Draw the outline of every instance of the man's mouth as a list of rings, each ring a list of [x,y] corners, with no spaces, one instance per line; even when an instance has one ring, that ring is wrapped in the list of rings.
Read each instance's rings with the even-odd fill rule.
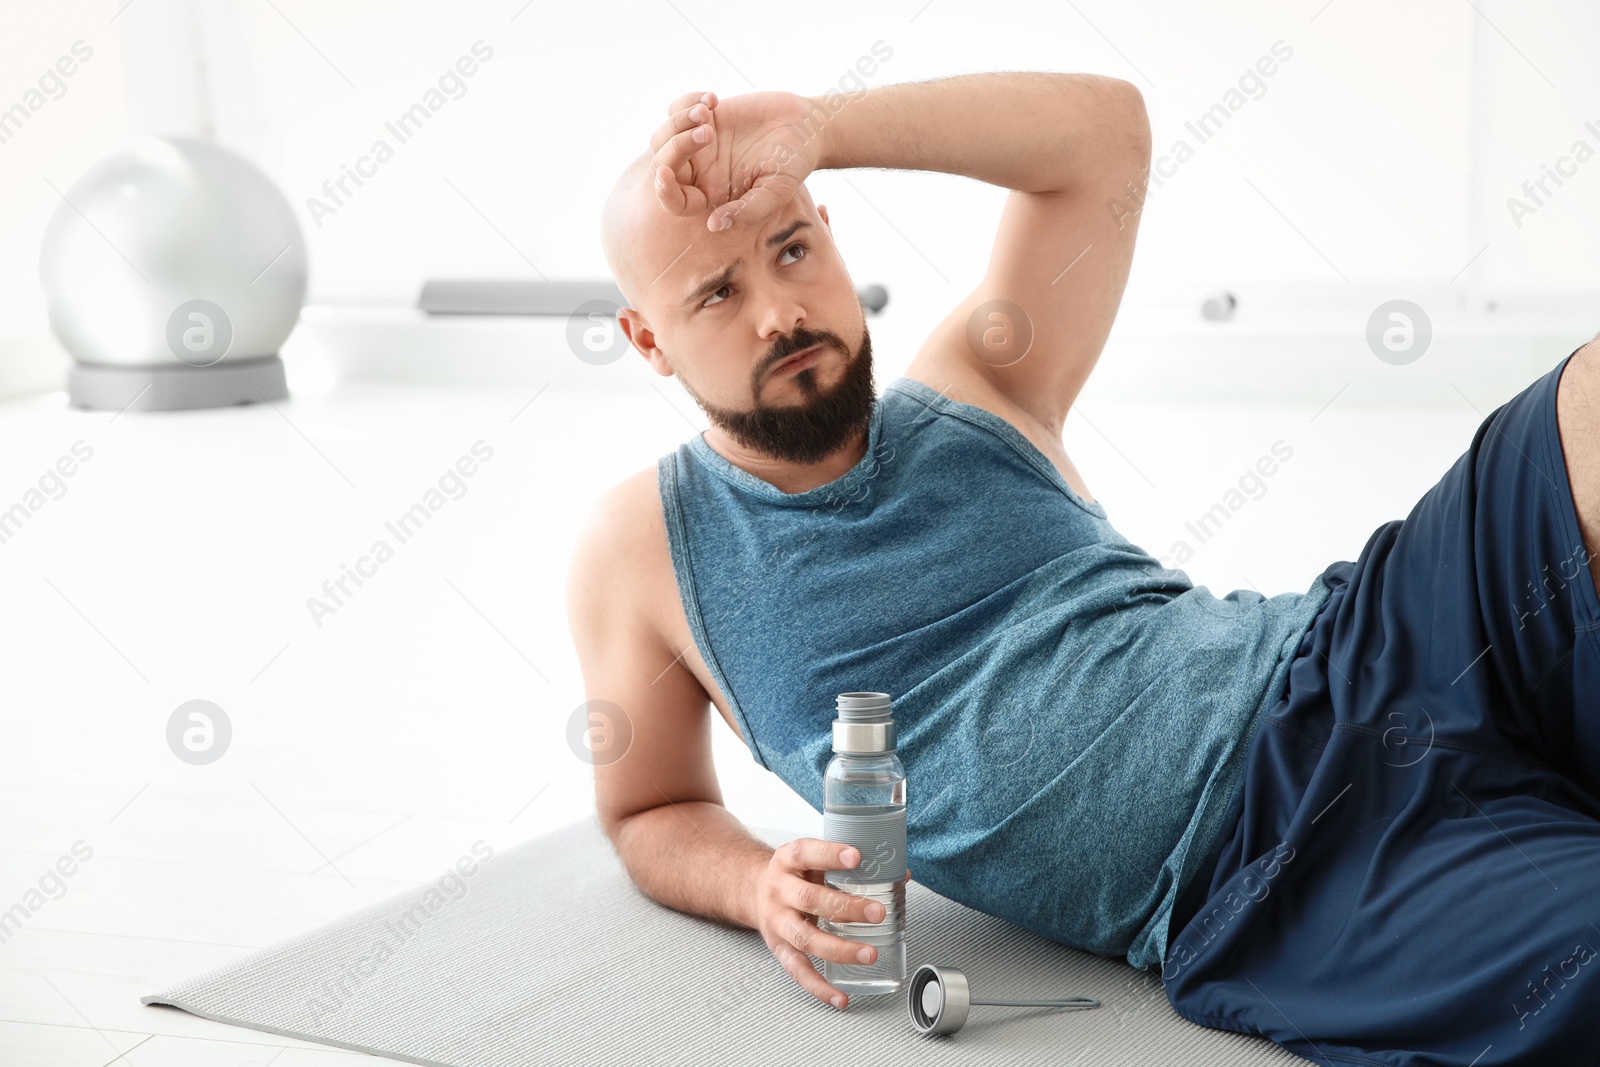
[[[821,353],[825,346],[818,344],[794,354],[775,365],[771,373],[778,374],[800,369],[814,362]]]

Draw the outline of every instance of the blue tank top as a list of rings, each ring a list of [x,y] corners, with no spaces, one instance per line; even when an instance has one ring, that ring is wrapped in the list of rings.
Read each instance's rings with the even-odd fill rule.
[[[854,467],[827,485],[789,494],[729,462],[697,435],[658,462],[658,483],[677,586],[693,637],[754,758],[821,812],[837,693],[874,690],[891,694],[900,757],[907,771],[907,849],[914,878],[947,897],[1073,947],[1147,968],[1164,960],[1172,905],[1223,831],[1240,784],[1246,745],[1262,714],[1283,692],[1293,651],[1331,592],[1318,576],[1306,593],[1232,592],[1220,599],[1127,541],[1108,521],[1103,504],[1086,502],[1018,428],[984,408],[952,400],[921,382],[900,376],[874,401],[866,452]]]

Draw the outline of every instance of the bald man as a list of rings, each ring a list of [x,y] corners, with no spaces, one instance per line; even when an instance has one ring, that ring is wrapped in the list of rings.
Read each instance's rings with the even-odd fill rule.
[[[1330,563],[1305,592],[1212,594],[1119,535],[1062,449],[1062,423],[1100,356],[1128,277],[1148,176],[1151,137],[1141,94],[1118,78],[997,72],[813,98],[781,92],[681,97],[612,191],[601,219],[604,251],[627,302],[617,321],[655,372],[679,378],[711,426],[602,496],[579,539],[570,570],[569,616],[592,710],[598,817],[636,885],[663,905],[758,931],[784,971],[816,998],[840,1008],[901,962],[878,953],[885,900],[901,904],[904,878],[1048,938],[1160,974],[1173,1008],[1200,1025],[1258,1034],[1321,1062],[1430,1065],[1591,1061],[1600,968],[1586,969],[1592,880],[1600,871],[1600,561],[1600,348],[1584,345],[1488,417],[1461,458],[1406,518],[1379,526],[1355,560]],[[876,390],[868,325],[823,208],[803,184],[812,170],[866,166],[959,173],[1009,190],[984,278],[933,330],[902,376]],[[888,692],[908,780],[906,854],[804,837],[769,849],[723,807],[709,748],[712,707],[752,754],[820,813],[836,695]],[[826,871],[853,872],[860,895],[827,886]]]

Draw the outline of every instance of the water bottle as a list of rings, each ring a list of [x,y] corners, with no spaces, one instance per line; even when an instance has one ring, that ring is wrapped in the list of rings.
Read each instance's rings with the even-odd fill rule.
[[[861,856],[855,868],[824,871],[824,883],[841,891],[878,901],[886,911],[882,922],[838,922],[819,916],[819,928],[835,935],[876,947],[877,955],[873,964],[846,964],[824,959],[823,977],[831,984],[850,996],[871,996],[899,992],[906,981],[905,923],[906,853],[906,774],[895,752],[895,732],[889,693],[851,692],[837,695],[837,717],[833,725],[833,756],[825,771],[823,838],[855,847]]]

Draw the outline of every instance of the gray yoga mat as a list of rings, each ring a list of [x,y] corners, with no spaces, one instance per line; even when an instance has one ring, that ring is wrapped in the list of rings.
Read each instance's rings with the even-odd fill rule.
[[[953,1036],[928,1037],[911,1029],[902,995],[855,999],[844,1013],[816,1000],[784,973],[758,933],[673,911],[637,891],[592,816],[546,835],[495,852],[491,858],[241,958],[140,999],[239,1026],[437,1067],[503,1067],[539,1063],[805,1066],[831,1062],[1095,1065],[1273,1065],[1309,1063],[1263,1038],[1197,1027],[1172,1011],[1157,974],[1054,943],[931,892],[913,880],[908,889],[908,968],[929,962],[964,969],[976,997],[1093,996],[1100,1008],[1023,1009],[974,1006],[966,1027]],[[759,828],[752,831],[773,846],[795,835]]]

